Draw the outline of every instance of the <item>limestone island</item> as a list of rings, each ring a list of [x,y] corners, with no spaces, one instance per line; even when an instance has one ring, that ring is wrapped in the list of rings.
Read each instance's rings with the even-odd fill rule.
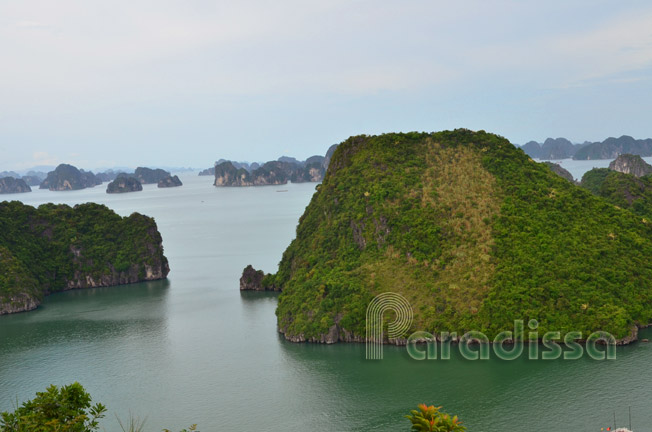
[[[173,176],[169,175],[164,178],[158,181],[158,188],[162,188],[177,187],[184,185],[183,184],[177,175]]]
[[[405,335],[420,329],[431,333],[481,331],[492,340],[498,333],[514,329],[514,320],[538,320],[538,333],[580,331],[585,338],[596,330],[610,332],[623,344],[637,339],[637,329],[652,323],[652,186],[649,178],[607,170],[585,176],[580,187],[532,159],[502,136],[460,129],[435,133],[392,133],[376,136],[353,136],[338,146],[322,182],[299,221],[295,238],[285,251],[276,274],[263,275],[251,267],[244,272],[240,289],[281,290],[276,313],[278,329],[289,341],[329,343],[366,340],[366,308],[377,294],[388,292],[402,294],[413,308],[414,320]],[[635,187],[644,187],[631,197]]]
[[[78,190],[96,186],[102,183],[92,172],[86,172],[68,164],[60,164],[55,170],[48,173],[47,176],[39,186],[40,189],[48,189],[52,191],[61,191]]]
[[[257,163],[250,164],[221,160],[217,162],[212,170],[203,170],[199,175],[208,175],[211,171],[215,177],[214,185],[221,187],[225,186],[232,187],[274,185],[281,185],[289,183],[321,182],[327,169],[332,155],[338,145],[334,145],[329,148],[325,156],[315,155],[303,161],[299,161],[295,158],[284,156],[275,161],[269,161],[261,165]]]
[[[0,194],[6,194],[21,193],[32,192],[31,188],[23,179],[11,177],[0,178]]]
[[[45,204],[35,208],[16,201],[0,203],[0,266],[0,315],[36,309],[45,295],[71,289],[109,286],[164,279],[169,272],[168,260],[163,253],[162,238],[153,219],[135,212],[128,217],[121,217],[105,206],[91,203],[70,207],[66,205]]]
[[[641,177],[652,174],[652,166],[643,160],[640,155],[624,154],[620,154],[615,160],[610,163],[609,168],[611,170],[627,174],[631,174],[637,177]]]
[[[118,176],[117,178],[108,184],[106,192],[110,194],[119,193],[124,193],[142,191],[143,189],[142,185],[140,181],[134,177],[128,176]]]

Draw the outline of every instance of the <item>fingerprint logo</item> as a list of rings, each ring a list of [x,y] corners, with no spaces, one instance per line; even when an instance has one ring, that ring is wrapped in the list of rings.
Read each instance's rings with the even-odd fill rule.
[[[366,316],[366,359],[375,360],[379,360],[383,358],[383,316],[385,312],[390,310],[395,312],[396,318],[394,321],[388,324],[388,338],[398,338],[404,335],[411,326],[413,319],[413,311],[411,305],[402,295],[390,292],[386,292],[374,297],[368,306]]]

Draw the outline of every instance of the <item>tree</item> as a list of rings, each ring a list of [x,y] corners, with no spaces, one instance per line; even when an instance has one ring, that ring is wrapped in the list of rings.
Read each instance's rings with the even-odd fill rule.
[[[99,403],[91,406],[91,397],[78,382],[60,388],[54,385],[50,385],[45,392],[37,392],[35,399],[26,401],[12,413],[6,412],[0,413],[0,432],[93,432],[99,429],[98,420],[104,417],[107,408]]]
[[[418,410],[411,410],[411,415],[404,416],[411,421],[412,425],[411,431],[416,432],[460,432],[467,431],[465,427],[461,425],[462,422],[458,420],[457,416],[452,417],[440,411],[442,407],[428,406],[424,404],[418,404]]]

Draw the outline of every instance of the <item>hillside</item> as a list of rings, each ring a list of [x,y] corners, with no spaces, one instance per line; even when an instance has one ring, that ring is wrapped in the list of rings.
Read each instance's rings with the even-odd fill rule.
[[[638,215],[646,217],[648,220],[652,220],[652,175],[648,175],[641,177],[604,168],[599,169],[595,168],[584,174],[581,183],[582,187],[586,188],[596,195],[603,198],[612,204],[621,208],[627,209]]]
[[[543,164],[538,164],[506,140],[490,133],[458,130],[435,133],[414,133],[351,137],[336,149],[326,176],[299,221],[296,238],[284,253],[277,274],[265,276],[263,283],[267,289],[281,289],[277,312],[279,330],[290,340],[326,342],[364,340],[366,308],[373,296],[386,291],[402,293],[412,304],[416,318],[412,329],[432,332],[480,330],[492,336],[501,331],[512,329],[514,319],[538,319],[540,335],[548,331],[581,331],[585,334],[602,329],[624,339],[634,326],[652,322],[652,224],[632,212],[619,208],[558,176]]]
[[[14,201],[0,203],[0,298],[0,315],[34,309],[47,294],[68,289],[118,285],[165,278],[169,271],[168,262],[163,254],[162,239],[152,218],[135,213],[128,217],[121,217],[105,206],[91,203],[71,207],[64,205],[46,204],[36,208]]]

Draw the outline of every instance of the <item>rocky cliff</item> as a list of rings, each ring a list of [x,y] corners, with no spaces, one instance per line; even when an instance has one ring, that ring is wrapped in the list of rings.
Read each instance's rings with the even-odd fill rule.
[[[52,191],[62,191],[83,189],[96,186],[96,185],[101,184],[101,180],[97,179],[93,173],[80,170],[71,165],[65,164],[60,164],[55,170],[48,173],[46,178],[39,186],[40,189],[48,189]]]
[[[120,176],[108,184],[106,192],[110,194],[117,193],[124,193],[142,191],[143,189],[142,185],[140,181],[134,177],[128,176]]]
[[[0,194],[5,194],[20,193],[31,192],[30,186],[22,179],[18,179],[11,177],[0,178]]]
[[[548,167],[535,162],[505,139],[482,131],[455,130],[436,133],[410,133],[351,137],[336,149],[324,179],[300,219],[295,237],[284,253],[277,273],[263,277],[262,287],[274,286],[281,289],[277,310],[278,328],[288,340],[323,342],[359,340],[365,339],[367,306],[377,293],[396,292],[408,300],[415,314],[411,330],[464,332],[472,329],[483,332],[491,339],[502,331],[513,329],[514,320],[538,319],[540,336],[548,331],[580,331],[585,335],[603,329],[625,342],[635,327],[652,323],[652,237],[650,221],[629,209],[620,208],[553,173]]]
[[[175,176],[168,176],[158,181],[158,188],[162,188],[177,187],[184,185],[183,184],[177,175],[173,175]]]
[[[636,177],[641,177],[652,173],[652,166],[645,162],[640,156],[629,154],[620,154],[615,160],[610,163],[609,168],[611,170],[633,175]]]
[[[568,181],[575,182],[575,180],[571,173],[562,167],[561,165],[549,162],[545,162],[543,163],[547,166],[554,172],[558,175],[568,180]]]
[[[152,218],[135,213],[128,217],[120,217],[105,206],[90,203],[69,207],[65,205],[46,204],[36,208],[14,201],[0,203],[0,281],[0,314],[14,313],[34,309],[46,294],[71,289],[124,284],[165,278],[169,271],[168,262],[163,253],[162,239]]]

